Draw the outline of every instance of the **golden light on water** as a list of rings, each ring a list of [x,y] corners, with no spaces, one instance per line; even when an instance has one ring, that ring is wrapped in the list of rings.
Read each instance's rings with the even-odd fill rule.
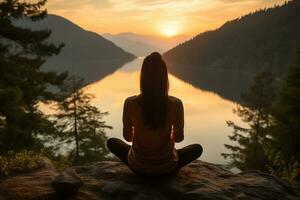
[[[224,160],[219,153],[228,151],[224,148],[224,143],[229,143],[228,135],[232,132],[231,128],[226,126],[226,120],[232,120],[239,123],[241,121],[232,113],[232,109],[236,105],[232,102],[224,99],[210,92],[200,90],[187,83],[186,83],[170,74],[169,73],[170,89],[170,95],[178,97],[183,101],[185,113],[185,139],[182,143],[176,144],[176,147],[180,148],[186,145],[194,143],[198,143],[202,144],[205,150],[201,159],[215,163],[224,163]],[[134,95],[139,94],[139,87],[140,67],[142,64],[143,59],[137,59],[134,61],[124,65],[121,69],[99,81],[87,87],[86,91],[95,95],[96,98],[93,100],[93,104],[103,111],[110,111],[109,115],[105,117],[106,124],[113,126],[113,129],[106,132],[109,137],[117,137],[122,139],[122,113],[124,100],[128,97]]]
[[[208,162],[224,164],[225,161],[219,153],[228,151],[224,148],[224,143],[230,143],[228,136],[232,133],[232,129],[226,126],[226,120],[231,120],[241,124],[240,119],[232,113],[232,109],[236,106],[233,102],[226,100],[211,92],[201,90],[169,74],[170,88],[170,95],[178,97],[183,101],[185,117],[185,138],[183,142],[175,145],[178,149],[189,144],[196,143],[200,143],[204,148],[204,152],[201,159]],[[99,108],[102,111],[108,111],[110,114],[102,119],[108,123],[106,124],[113,126],[113,130],[107,130],[107,137],[116,137],[122,139],[122,113],[124,100],[128,97],[134,95],[139,94],[139,87],[140,67],[142,64],[143,59],[139,58],[127,64],[112,74],[95,83],[90,85],[85,88],[86,92],[94,95],[96,99],[93,99],[92,104]],[[50,113],[49,106],[41,105],[40,108],[43,112]]]

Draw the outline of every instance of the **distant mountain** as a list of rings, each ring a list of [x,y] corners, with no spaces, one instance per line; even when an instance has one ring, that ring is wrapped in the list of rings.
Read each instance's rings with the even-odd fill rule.
[[[155,51],[162,53],[179,44],[185,41],[189,38],[188,37],[184,35],[179,35],[168,38],[160,37],[159,36],[143,35],[132,33],[122,33],[114,35],[107,33],[106,33],[102,35],[106,39],[110,40],[120,47],[129,52],[137,56],[145,56]]]
[[[51,42],[58,43],[64,42],[65,46],[58,56],[49,58],[43,67],[44,70],[67,71],[71,74],[83,77],[88,82],[96,81],[113,72],[127,62],[134,60],[135,56],[116,46],[115,44],[96,33],[87,31],[68,20],[62,17],[54,15],[49,15],[41,21],[35,22],[24,20],[17,22],[18,25],[36,30],[41,29],[49,29],[53,31],[50,40]]]
[[[216,30],[202,33],[190,40],[175,47],[167,52],[163,56],[168,64],[170,71],[178,77],[198,87],[216,92],[220,95],[229,99],[236,98],[246,87],[240,90],[236,90],[234,97],[230,94],[237,87],[244,84],[242,79],[237,77],[233,79],[234,74],[239,77],[241,73],[254,74],[259,71],[268,69],[273,72],[277,77],[281,77],[285,72],[288,66],[296,62],[297,56],[297,51],[300,46],[300,0],[295,0],[288,2],[281,6],[260,10],[237,19],[228,22]],[[232,87],[221,90],[230,83]],[[225,76],[230,73],[232,76]],[[207,76],[206,71],[210,71]]]

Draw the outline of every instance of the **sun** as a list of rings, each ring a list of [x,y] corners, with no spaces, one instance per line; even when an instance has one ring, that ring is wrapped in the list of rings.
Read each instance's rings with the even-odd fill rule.
[[[178,31],[178,26],[177,26],[173,24],[169,24],[162,26],[161,31],[162,34],[167,37],[171,37],[177,35],[179,30]]]

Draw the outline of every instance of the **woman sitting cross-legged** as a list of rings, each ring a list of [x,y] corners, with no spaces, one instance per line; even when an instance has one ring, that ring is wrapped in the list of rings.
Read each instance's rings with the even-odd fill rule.
[[[132,142],[132,147],[121,140],[116,138],[112,138],[108,139],[107,144],[108,149],[125,163],[133,172],[144,174],[171,174],[177,171],[184,166],[201,156],[203,147],[199,144],[192,144],[176,151],[174,143],[182,142],[184,138],[184,112],[183,105],[180,99],[168,95],[169,85],[167,67],[164,61],[159,53],[153,53],[144,59],[141,71],[140,82],[140,86],[141,94],[129,97],[125,100],[123,114],[123,136],[126,141]]]

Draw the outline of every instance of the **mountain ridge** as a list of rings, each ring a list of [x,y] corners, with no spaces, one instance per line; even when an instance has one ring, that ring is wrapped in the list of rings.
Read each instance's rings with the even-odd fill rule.
[[[169,72],[181,79],[201,89],[212,91],[224,98],[229,99],[235,102],[240,102],[241,93],[247,91],[253,80],[254,75],[261,71],[270,71],[279,80],[284,76],[289,66],[297,62],[297,52],[300,47],[300,1],[288,1],[283,5],[257,11],[227,22],[219,28],[199,34],[190,40],[179,45],[164,53],[163,56],[168,66]]]
[[[69,20],[60,16],[49,14],[45,19],[35,22],[31,22],[27,20],[24,20],[16,22],[17,26],[27,27],[35,30],[48,29],[52,31],[49,41],[56,44],[65,43],[65,46],[59,55],[54,57],[49,58],[43,66],[42,69],[48,71],[59,71],[57,72],[67,71],[72,75],[83,77],[88,82],[92,82],[100,79],[113,72],[127,62],[134,60],[135,56],[125,51],[117,46],[112,42],[104,38],[100,35],[94,32],[86,30]]]
[[[137,56],[143,57],[146,56],[155,51],[162,53],[167,50],[184,41],[188,39],[190,37],[183,35],[178,35],[171,37],[163,37],[151,35],[146,35],[138,34],[131,32],[126,32],[122,33],[116,34],[105,33],[101,35],[104,37],[110,40],[119,46],[127,51],[132,53]]]
[[[164,53],[164,57],[168,63],[172,65],[171,69],[175,74],[180,75],[177,71],[181,72],[179,67],[184,65],[186,71],[190,70],[194,73],[201,68],[208,68],[231,69],[254,72],[265,70],[271,70],[277,75],[283,74],[287,66],[295,62],[297,57],[297,48],[300,48],[300,2],[295,0],[287,2],[283,5],[257,11],[227,22],[217,29],[201,33],[190,40],[179,45]]]

